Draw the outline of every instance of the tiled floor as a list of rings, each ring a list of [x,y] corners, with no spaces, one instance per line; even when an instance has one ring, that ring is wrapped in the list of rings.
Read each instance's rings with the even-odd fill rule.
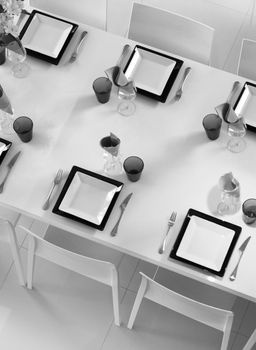
[[[206,328],[202,333],[202,328],[195,322],[188,323],[188,319],[170,312],[159,306],[146,301],[136,320],[134,330],[130,331],[126,327],[128,318],[140,280],[138,272],[143,271],[153,277],[157,267],[123,254],[89,243],[85,246],[79,243],[79,247],[88,251],[92,254],[113,261],[118,267],[120,278],[121,311],[122,325],[117,328],[113,323],[113,318],[110,288],[42,260],[37,259],[34,289],[30,291],[18,285],[15,272],[7,243],[1,241],[0,248],[0,350],[42,349],[59,350],[78,350],[139,349],[153,349],[202,350],[218,348],[218,343],[214,343],[215,333]],[[146,2],[156,5],[168,5],[171,10],[188,15],[216,27],[216,34],[214,57],[214,66],[235,73],[242,38],[254,35],[250,25],[252,0],[151,0]],[[256,324],[256,304],[237,298],[233,307],[235,317],[229,350],[241,350]],[[120,0],[110,0],[110,9],[109,30],[121,35],[125,34],[127,24],[117,6]],[[24,265],[26,261],[26,242],[21,235],[18,240],[22,246],[21,251]],[[162,270],[157,275],[159,280],[171,280],[170,274]],[[180,334],[189,344],[182,347],[178,341]],[[122,1],[128,6],[122,6],[122,11],[127,11],[131,0]],[[201,339],[201,347],[196,343]],[[31,223],[26,221],[27,226]]]

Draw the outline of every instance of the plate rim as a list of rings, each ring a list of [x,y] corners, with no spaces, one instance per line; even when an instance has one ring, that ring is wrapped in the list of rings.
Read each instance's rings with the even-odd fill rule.
[[[245,81],[245,82],[235,102],[233,106],[234,112],[239,102],[243,95],[246,88],[246,85],[248,85],[252,86],[256,88],[256,84],[253,83],[248,81]],[[251,131],[256,132],[256,125],[254,126],[246,123],[247,129]],[[246,117],[245,120],[246,122]]]
[[[20,40],[22,41],[22,39],[36,14],[40,14],[57,20],[58,21],[64,22],[72,26],[72,28],[65,41],[57,56],[58,57],[49,56],[51,55],[44,54],[32,49],[28,48],[24,45],[28,54],[31,56],[38,58],[53,64],[58,65],[58,64],[64,53],[69,43],[79,26],[75,23],[54,15],[49,13],[44,12],[39,10],[33,9],[23,27],[19,35]]]
[[[59,215],[87,225],[95,228],[101,231],[103,231],[114,206],[119,195],[124,185],[124,183],[114,179],[105,176],[83,168],[78,166],[74,165],[71,169],[64,185],[60,193],[52,210],[52,212]],[[74,177],[77,172],[80,172],[93,177],[102,181],[112,184],[117,187],[120,187],[120,190],[115,193],[101,222],[97,224],[85,219],[65,211],[60,208],[61,203],[64,198],[69,187],[74,178]]]
[[[165,102],[172,87],[183,64],[185,62],[184,61],[180,59],[166,54],[149,48],[141,45],[135,45],[135,46],[124,68],[124,75],[135,54],[137,48],[165,57],[172,60],[176,62],[175,65],[168,78],[161,94],[159,95],[137,87],[137,92],[141,94],[142,95],[149,97],[163,103]],[[135,87],[136,85],[136,80],[135,82]]]
[[[206,270],[218,276],[223,277],[225,273],[228,263],[232,254],[241,232],[242,228],[239,226],[204,213],[194,209],[190,208],[187,213],[184,220],[180,230],[173,246],[169,256],[171,258],[193,266],[202,270]],[[220,269],[218,270],[213,269],[176,255],[177,251],[182,240],[184,236],[188,225],[192,216],[196,216],[221,226],[225,227],[234,231],[234,234]]]
[[[0,142],[1,142],[7,145],[10,145],[8,149],[2,152],[0,156],[0,165],[1,165],[6,155],[10,149],[12,145],[12,142],[4,139],[0,137]]]

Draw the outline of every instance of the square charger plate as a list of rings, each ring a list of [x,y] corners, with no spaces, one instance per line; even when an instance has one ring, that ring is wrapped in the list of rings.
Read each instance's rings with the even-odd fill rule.
[[[99,230],[103,230],[106,224],[111,212],[124,184],[118,181],[79,167],[73,166],[64,185],[59,197],[52,211],[57,214],[91,226]]]
[[[244,119],[248,129],[249,130],[256,132],[256,84],[251,83],[246,81],[233,107],[236,114],[241,116],[245,118]]]
[[[204,269],[218,276],[223,276],[227,265],[239,236],[241,231],[241,227],[219,219],[193,209],[189,209],[170,255],[170,257],[183,262],[199,268]]]
[[[139,45],[136,45],[124,69],[124,73],[128,80],[133,80],[137,89],[137,92],[141,94],[162,102],[165,102],[179,72],[182,66],[183,62],[182,60],[164,54]]]
[[[4,159],[12,144],[13,143],[9,141],[4,139],[0,138],[0,164],[2,163]]]
[[[25,24],[19,36],[29,55],[39,58],[53,64],[57,65],[59,62],[67,46],[78,27],[78,25],[68,21],[46,13],[37,10],[33,10]]]

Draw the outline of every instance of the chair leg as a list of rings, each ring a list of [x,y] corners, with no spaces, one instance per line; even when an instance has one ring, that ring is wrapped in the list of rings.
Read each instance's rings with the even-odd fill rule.
[[[29,237],[28,251],[27,260],[27,287],[28,289],[32,289],[33,283],[33,276],[35,261],[35,240],[33,237]]]
[[[118,274],[115,268],[112,272],[112,297],[113,307],[114,319],[115,325],[120,326],[120,320],[119,303],[119,291],[118,278]]]
[[[136,298],[131,312],[129,320],[127,326],[127,328],[132,329],[136,317],[140,306],[146,291],[147,285],[147,281],[142,275],[142,278],[140,286],[138,290]]]
[[[17,239],[15,234],[12,234],[10,237],[10,245],[14,262],[14,263],[18,277],[19,283],[20,285],[25,286],[25,281],[24,274],[22,266],[20,254],[18,246]]]
[[[115,325],[120,326],[120,321],[119,304],[119,298],[118,287],[114,287],[113,285],[112,290],[113,308],[114,315],[114,319]]]

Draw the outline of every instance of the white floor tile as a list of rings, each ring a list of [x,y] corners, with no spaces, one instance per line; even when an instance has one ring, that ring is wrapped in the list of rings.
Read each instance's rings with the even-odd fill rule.
[[[249,302],[248,305],[248,306],[238,332],[242,335],[249,337],[253,331],[256,327],[256,303]]]
[[[231,349],[232,350],[241,350],[244,346],[245,345],[247,340],[248,340],[248,338],[242,335],[240,335],[238,334],[235,338],[233,345]],[[256,350],[256,344],[255,344],[251,350]]]
[[[137,350],[163,349],[196,350],[215,350],[220,349],[221,334],[218,332],[163,307],[148,300],[144,300],[135,322],[133,330],[129,330],[123,326],[118,328],[112,326],[101,350],[119,349],[122,343],[122,350],[130,349]],[[128,290],[121,305],[122,317],[126,325],[134,300],[136,294]]]
[[[111,293],[111,288],[67,270],[39,258],[36,265],[34,289],[30,291],[18,285],[13,269],[9,275],[0,293],[0,350],[30,349],[79,350],[99,350],[113,320],[113,313]],[[121,294],[125,291],[121,290]]]
[[[136,269],[128,287],[129,290],[135,292],[137,292],[138,289],[141,281],[141,276],[138,272],[142,272],[146,274],[150,277],[152,278],[154,275],[157,269],[157,266],[147,262],[140,260],[137,265],[136,268]]]
[[[8,273],[10,269],[13,262],[11,251],[8,243],[6,242],[0,242],[0,290]]]
[[[236,299],[233,307],[232,310],[233,311],[235,316],[234,317],[233,328],[232,326],[233,331],[237,332],[240,328],[243,321],[243,319],[245,315],[245,313],[248,307],[249,301],[246,300],[238,297]]]

